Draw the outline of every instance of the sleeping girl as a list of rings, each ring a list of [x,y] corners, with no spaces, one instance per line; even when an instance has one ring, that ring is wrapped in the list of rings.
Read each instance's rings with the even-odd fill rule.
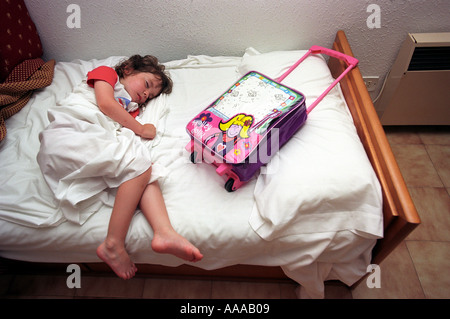
[[[97,249],[97,256],[109,265],[118,276],[124,279],[132,278],[137,270],[125,248],[125,239],[133,216],[138,205],[153,230],[152,248],[155,252],[172,254],[185,260],[195,262],[201,260],[203,256],[197,248],[174,230],[169,219],[162,193],[157,180],[151,179],[152,167],[150,152],[141,139],[154,139],[157,131],[153,124],[142,124],[134,118],[141,105],[163,93],[171,93],[172,83],[155,57],[135,55],[114,67],[101,66],[88,73],[86,83],[77,90],[87,97],[87,102],[74,99],[66,104],[74,105],[49,111],[50,125],[40,134],[41,146],[37,159],[47,183],[54,192],[62,207],[66,207],[66,218],[81,223],[85,220],[73,212],[87,203],[92,206],[91,194],[83,196],[89,187],[117,188],[106,237]],[[98,109],[107,117],[98,116]],[[111,156],[120,160],[111,161]],[[94,106],[99,108],[93,111]]]

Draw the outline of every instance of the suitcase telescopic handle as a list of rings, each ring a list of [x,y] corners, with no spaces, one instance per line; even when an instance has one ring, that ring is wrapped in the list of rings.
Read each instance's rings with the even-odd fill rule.
[[[340,52],[319,46],[313,45],[307,52],[304,56],[303,56],[282,75],[275,81],[280,82],[283,80],[302,62],[311,54],[325,54],[332,57],[345,61],[348,67],[342,72],[340,76],[336,78],[332,84],[307,108],[307,113],[310,113],[317,105],[329,92],[346,74],[358,64],[358,59]]]
[[[354,67],[359,63],[358,59],[340,52],[326,48],[318,46],[312,46],[310,49],[312,54],[325,54],[332,57],[342,60],[346,62],[348,66],[352,65]]]

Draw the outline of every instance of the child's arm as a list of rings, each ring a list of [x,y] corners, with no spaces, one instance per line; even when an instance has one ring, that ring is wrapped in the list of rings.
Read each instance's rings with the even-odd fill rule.
[[[128,129],[132,130],[135,134],[145,138],[153,139],[156,135],[156,128],[151,124],[141,124],[130,115],[114,98],[114,89],[108,82],[100,80],[96,80],[94,84],[94,89],[98,107],[101,111],[112,119]]]

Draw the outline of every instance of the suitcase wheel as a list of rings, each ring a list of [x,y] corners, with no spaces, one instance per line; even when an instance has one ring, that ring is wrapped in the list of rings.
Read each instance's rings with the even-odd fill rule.
[[[234,180],[233,178],[229,178],[226,182],[225,184],[225,188],[228,192],[232,192],[236,189],[233,189],[234,184]]]
[[[195,151],[193,151],[190,156],[190,159],[192,163],[196,164],[196,162],[197,152]]]

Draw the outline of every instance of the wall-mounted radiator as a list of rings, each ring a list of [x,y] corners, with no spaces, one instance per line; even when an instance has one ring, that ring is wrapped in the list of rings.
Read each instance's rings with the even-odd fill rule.
[[[401,47],[397,58],[388,74],[383,88],[375,105],[383,125],[450,125],[450,32],[447,33],[410,33]]]

